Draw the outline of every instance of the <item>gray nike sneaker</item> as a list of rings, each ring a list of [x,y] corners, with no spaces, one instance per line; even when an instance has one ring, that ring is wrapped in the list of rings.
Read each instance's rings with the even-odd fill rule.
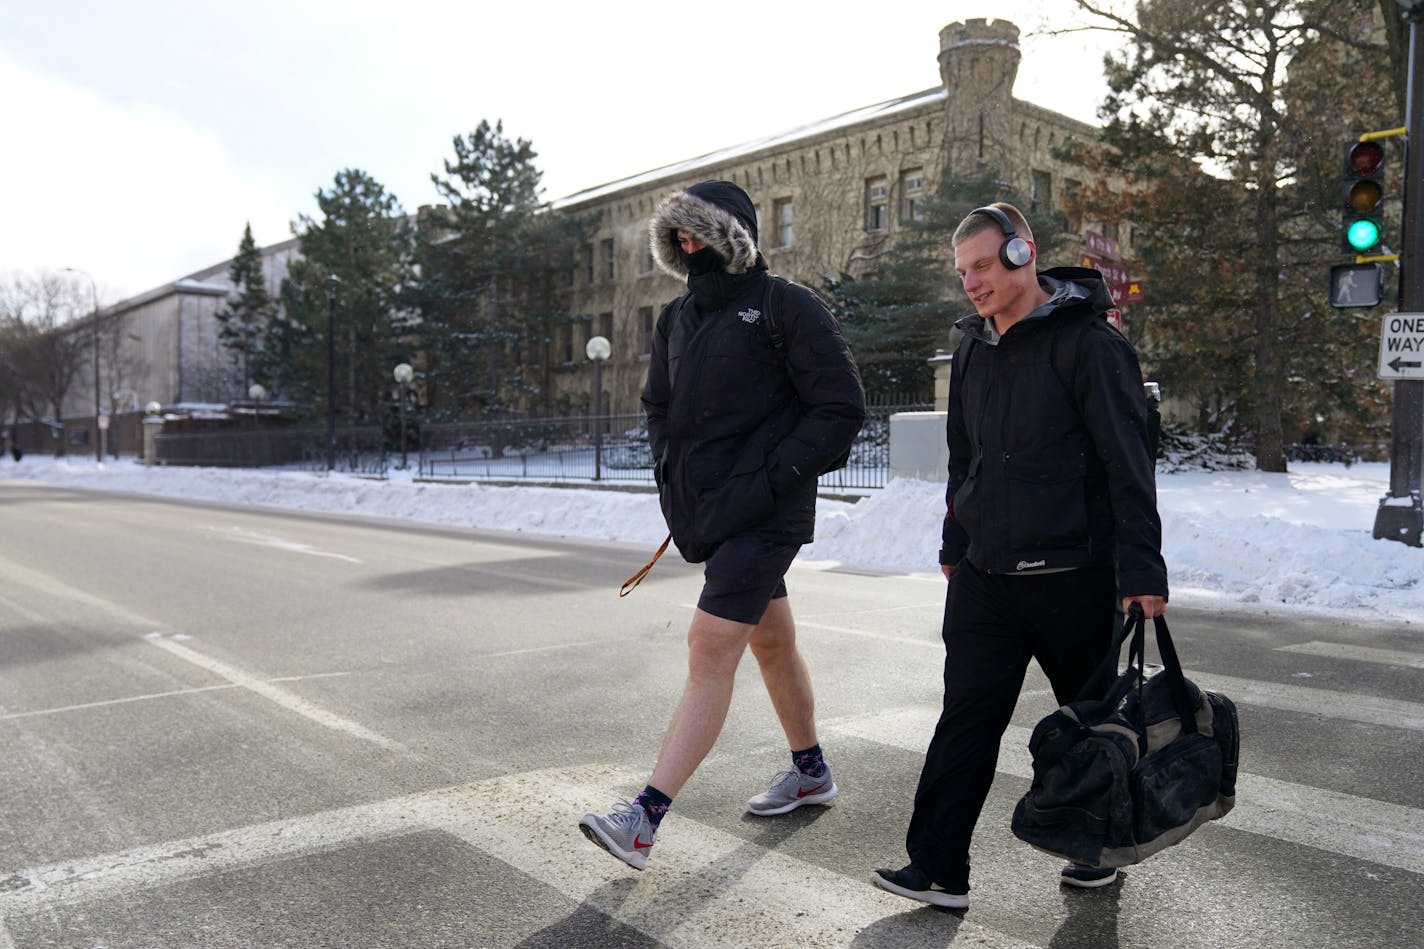
[[[621,801],[614,805],[611,813],[605,815],[586,813],[579,822],[580,829],[587,838],[634,868],[644,870],[655,838],[655,832],[642,806]]]
[[[773,777],[769,790],[746,801],[747,811],[753,815],[766,816],[785,814],[803,805],[814,804],[827,804],[837,796],[838,788],[833,779],[828,765],[824,774],[816,778],[810,777],[794,769],[780,772]]]

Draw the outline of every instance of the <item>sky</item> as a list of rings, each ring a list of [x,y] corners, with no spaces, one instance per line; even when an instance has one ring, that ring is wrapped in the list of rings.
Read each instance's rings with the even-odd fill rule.
[[[505,136],[532,141],[549,199],[938,85],[938,30],[971,18],[1010,19],[1022,30],[1016,97],[1091,122],[1104,95],[1102,56],[1113,40],[1107,33],[1057,32],[1082,23],[1073,0],[878,0],[790,0],[741,8],[628,0],[599,4],[249,0],[227,4],[158,0],[0,0],[0,274],[73,267],[91,277],[102,304],[116,302],[232,257],[248,222],[260,246],[287,240],[299,215],[316,215],[315,194],[347,167],[372,174],[409,212],[438,199],[431,178],[453,154],[452,141],[486,120],[503,122]]]
[[[1424,637],[1424,549],[1371,537],[1376,508],[1389,489],[1389,464],[1293,463],[1285,475],[1251,470],[1158,472],[1157,485],[1172,604],[1275,616],[1313,614],[1361,625],[1407,626]],[[323,473],[143,466],[131,459],[97,465],[92,458],[55,459],[27,454],[18,465],[0,456],[0,480],[38,481],[72,487],[398,519],[456,526],[632,544],[608,555],[625,558],[630,575],[643,564],[666,534],[656,495],[646,492],[416,482],[408,472],[393,471],[386,481]],[[801,551],[802,564],[938,578],[939,525],[944,511],[943,484],[897,478],[858,501],[819,500],[815,542]]]

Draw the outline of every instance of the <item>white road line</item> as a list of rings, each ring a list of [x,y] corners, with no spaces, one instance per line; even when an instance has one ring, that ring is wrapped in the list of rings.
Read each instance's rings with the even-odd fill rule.
[[[221,528],[209,526],[208,529],[234,541],[307,555],[341,560],[355,564],[363,563],[359,559],[345,555],[325,551],[304,543],[282,539],[264,531],[256,531],[238,527]]]
[[[174,690],[72,705],[5,714],[0,714],[0,721],[66,713],[135,702],[237,688],[238,684],[231,682],[227,684]],[[345,676],[351,674],[346,672],[335,672],[298,676],[291,676],[268,679],[269,682],[285,682]]]
[[[1411,668],[1424,668],[1424,654],[1419,653],[1348,644],[1313,641],[1305,643],[1279,647],[1277,651],[1288,652]]]
[[[404,750],[400,744],[361,725],[322,708],[267,680],[205,655],[192,648],[161,636],[149,635],[146,641],[192,664],[215,674],[238,686],[246,689],[323,726],[392,750]]]
[[[41,592],[69,602],[79,602],[106,614],[119,617],[136,626],[148,628],[162,627],[162,623],[131,611],[120,605],[93,595],[81,588],[67,584],[39,571],[33,570],[9,559],[0,558],[0,576],[20,582]]]
[[[845,945],[871,924],[894,915],[897,939],[905,944],[983,945],[1009,949],[1032,949],[1031,944],[951,915],[907,913],[912,904],[861,881],[809,864],[683,816],[667,823],[646,872],[633,871],[585,840],[576,828],[578,814],[604,806],[641,780],[630,772],[594,766],[527,773],[149,846],[114,854],[9,873],[0,895],[0,919],[46,912],[57,904],[108,898],[302,854],[330,851],[372,840],[437,828],[475,846],[577,902],[640,931],[670,947],[743,947],[749,945]]]
[[[1416,873],[1424,873],[1424,810],[1249,774],[1238,774],[1236,806],[1230,814],[1216,823],[1227,828],[1266,836]],[[920,753],[926,749],[940,710],[921,706],[821,722],[821,731],[854,737]],[[1032,762],[1027,747],[1031,729],[1011,725],[1001,742],[997,771],[1024,779],[1032,778]]]
[[[1424,704],[1401,700],[1197,672],[1186,669],[1186,675],[1201,687],[1226,694],[1236,703],[1398,728],[1412,730],[1424,730]],[[797,625],[883,641],[900,642],[934,649],[943,655],[943,643],[939,639],[925,640],[881,634],[863,630],[799,621]]]
[[[1410,730],[1424,730],[1424,704],[1360,694],[1281,684],[1256,680],[1188,671],[1186,675],[1201,687],[1227,695],[1238,705],[1244,704]]]

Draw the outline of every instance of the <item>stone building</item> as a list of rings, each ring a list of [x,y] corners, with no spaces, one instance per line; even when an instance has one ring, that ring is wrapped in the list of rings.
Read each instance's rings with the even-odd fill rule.
[[[555,329],[547,367],[556,402],[585,410],[593,401],[594,368],[585,355],[586,341],[597,334],[610,340],[612,353],[601,369],[604,412],[637,414],[655,318],[664,304],[684,292],[684,285],[655,268],[647,241],[647,225],[655,205],[669,192],[709,178],[728,178],[743,186],[757,203],[763,250],[773,271],[816,287],[824,276],[858,273],[893,241],[945,175],[973,178],[990,169],[1010,178],[1005,187],[1028,197],[1030,214],[1061,208],[1087,173],[1054,157],[1055,149],[1071,140],[1092,142],[1097,128],[1019,99],[1013,93],[1020,58],[1018,27],[1004,20],[973,19],[948,25],[940,31],[937,86],[827,118],[775,135],[593,187],[554,202],[553,209],[597,217],[599,229],[574,262],[571,311],[580,317]],[[101,402],[121,420],[111,441],[127,452],[137,439],[139,409],[145,404],[219,408],[246,395],[235,355],[219,343],[217,313],[232,290],[225,261],[103,310],[100,316],[116,341],[101,384]],[[92,444],[94,422],[92,377],[83,372],[66,401],[64,416],[70,448]],[[294,239],[262,249],[268,289],[275,296],[299,245]],[[1131,236],[1107,225],[1097,228],[1130,251]],[[1070,230],[1083,232],[1085,222],[1069,219]]]
[[[762,248],[773,271],[817,287],[823,275],[854,274],[890,243],[945,174],[969,178],[991,169],[1012,177],[1005,185],[1030,199],[1029,213],[1061,208],[1086,173],[1053,157],[1055,148],[1070,140],[1094,141],[1097,128],[1014,97],[1013,89],[1020,60],[1017,26],[1009,22],[976,19],[948,24],[940,33],[938,86],[815,122],[780,135],[725,149],[579,192],[554,203],[557,210],[599,215],[600,229],[575,266],[573,310],[584,318],[559,329],[554,349],[557,385],[570,393],[591,393],[593,371],[584,355],[585,340],[599,334],[612,341],[612,353],[603,370],[604,405],[614,412],[637,412],[654,321],[662,306],[686,288],[654,266],[647,244],[647,225],[654,207],[666,193],[708,178],[726,178],[744,187],[757,203]],[[1131,237],[1104,226],[1105,235],[1127,245]],[[1070,230],[1082,232],[1084,222],[1069,220]]]

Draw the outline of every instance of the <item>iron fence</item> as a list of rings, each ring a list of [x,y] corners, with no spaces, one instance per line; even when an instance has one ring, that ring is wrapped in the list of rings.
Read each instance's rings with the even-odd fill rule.
[[[420,434],[419,475],[426,478],[556,482],[577,481],[653,484],[651,452],[644,418],[639,414],[618,414],[599,417],[545,418],[423,425]],[[823,490],[858,490],[884,487],[889,475],[889,417],[896,412],[929,410],[931,404],[918,402],[871,407],[845,467],[821,476]]]
[[[407,453],[417,476],[427,479],[511,482],[653,484],[652,460],[645,420],[640,413],[566,417],[540,417],[489,421],[413,425]],[[159,464],[229,467],[274,467],[318,471],[327,469],[328,437],[324,428],[261,427],[243,430],[217,430],[160,434],[154,440]],[[856,491],[884,487],[889,477],[889,417],[897,412],[928,410],[927,402],[872,406],[844,467],[821,476],[820,485],[826,491]],[[401,461],[399,438],[386,428],[372,426],[337,428],[333,470],[383,479]]]
[[[278,428],[266,427],[239,431],[209,431],[162,434],[155,436],[156,461],[161,464],[219,467],[280,467],[298,470],[326,470],[329,442],[325,428]],[[349,427],[336,429],[333,470],[375,477],[386,477],[392,452],[386,446],[386,435],[380,427]]]

